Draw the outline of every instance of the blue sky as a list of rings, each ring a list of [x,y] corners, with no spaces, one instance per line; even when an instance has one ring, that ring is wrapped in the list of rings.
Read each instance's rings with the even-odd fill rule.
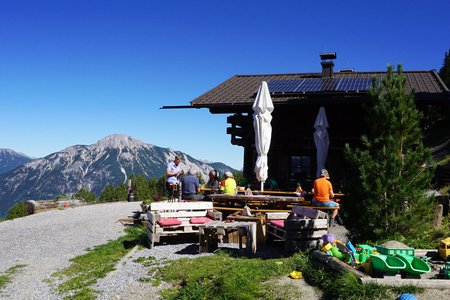
[[[351,67],[359,71],[384,71],[388,64],[403,64],[405,70],[422,70],[439,69],[442,65],[445,52],[450,49],[450,1],[285,1],[203,0],[199,1],[79,0],[0,0],[0,148],[9,148],[34,157],[42,157],[76,144],[91,144],[108,135],[118,133],[130,135],[147,143],[182,151],[200,159],[223,162],[237,169],[242,169],[243,149],[230,144],[230,136],[226,134],[226,115],[211,115],[207,109],[161,110],[162,105],[186,105],[195,98],[236,74],[250,74],[316,72],[321,70],[319,53],[337,51],[336,69]]]

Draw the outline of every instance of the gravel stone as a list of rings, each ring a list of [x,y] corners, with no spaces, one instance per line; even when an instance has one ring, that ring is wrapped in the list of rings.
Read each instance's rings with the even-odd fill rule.
[[[58,299],[62,297],[51,292],[51,286],[46,282],[54,272],[64,269],[71,264],[69,259],[86,253],[86,249],[106,243],[110,240],[115,240],[124,234],[124,227],[118,220],[132,216],[134,211],[140,211],[139,202],[115,202],[105,204],[93,205],[49,211],[8,221],[0,222],[0,274],[17,264],[27,265],[12,276],[12,282],[0,291],[0,298],[21,299]]]
[[[21,264],[26,266],[17,271],[12,277],[12,281],[5,288],[0,290],[0,299],[60,299],[63,297],[51,291],[58,282],[50,276],[56,272],[62,270],[71,264],[70,259],[86,253],[87,249],[104,244],[125,234],[124,227],[119,220],[132,217],[141,210],[139,202],[115,202],[109,203],[56,210],[49,211],[0,223],[0,275],[11,267]],[[148,257],[153,256],[156,260],[188,258],[210,255],[212,253],[198,254],[198,237],[192,236],[175,240],[171,239],[169,243],[162,243],[152,249],[145,248],[141,249],[135,248],[118,263],[117,269],[98,281],[92,288],[100,292],[97,299],[159,299],[158,292],[168,286],[165,284],[154,288],[150,283],[140,283],[139,278],[148,277],[148,269],[141,264],[134,261],[140,257]],[[226,248],[238,250],[236,244],[226,244]],[[48,284],[49,279],[56,283]]]

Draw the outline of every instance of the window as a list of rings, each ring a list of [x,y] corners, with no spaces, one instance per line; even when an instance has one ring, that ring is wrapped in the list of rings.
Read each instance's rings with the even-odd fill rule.
[[[292,155],[291,160],[290,181],[293,181],[302,183],[306,181],[311,178],[311,157],[309,156],[293,156]]]

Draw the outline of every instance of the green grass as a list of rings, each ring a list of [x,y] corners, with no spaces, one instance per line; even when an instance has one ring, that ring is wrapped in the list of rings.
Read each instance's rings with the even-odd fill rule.
[[[6,270],[4,274],[0,274],[0,289],[2,289],[6,287],[11,281],[12,278],[15,273],[22,268],[26,267],[26,265],[19,264],[12,267],[7,270]]]
[[[333,271],[313,265],[307,253],[298,253],[290,257],[273,259],[254,259],[235,257],[225,252],[219,252],[214,255],[195,258],[185,258],[177,260],[156,259],[152,256],[139,258],[135,260],[148,268],[148,275],[138,281],[158,286],[163,282],[169,283],[171,287],[161,291],[161,297],[166,300],[187,299],[271,299],[279,300],[300,298],[302,294],[301,288],[295,285],[295,281],[281,283],[280,279],[287,278],[292,270],[301,271],[306,282],[322,291],[324,297],[335,299],[394,299],[403,292],[418,293],[424,291],[414,286],[398,287],[381,286],[376,284],[361,285],[353,273],[339,274]],[[135,245],[143,244],[145,237],[145,227],[129,227],[125,236],[92,249],[84,255],[72,259],[72,265],[61,271],[53,274],[60,282],[55,289],[65,299],[96,299],[98,292],[92,288],[98,279],[105,277],[129,251]]]
[[[322,291],[324,297],[335,299],[394,299],[403,292],[419,293],[423,290],[413,286],[400,287],[388,287],[375,284],[362,285],[358,281],[356,276],[352,273],[338,274],[332,271],[313,265],[307,253],[298,253],[291,257],[278,259],[258,259],[236,258],[224,252],[220,252],[215,255],[193,259],[182,259],[174,261],[157,261],[152,257],[137,260],[149,268],[148,277],[142,278],[141,282],[152,282],[157,285],[164,281],[170,283],[172,287],[162,291],[162,300],[189,299],[273,299],[281,300],[286,299],[297,299],[301,297],[301,289],[293,283],[280,284],[278,280],[289,275],[292,270],[302,271],[305,280]]]
[[[57,286],[56,291],[60,294],[65,295],[65,299],[95,299],[97,292],[89,287],[96,283],[98,279],[103,278],[110,272],[114,270],[117,263],[136,245],[142,243],[145,233],[145,227],[130,227],[126,229],[126,235],[116,240],[107,243],[103,245],[97,246],[90,250],[85,254],[71,259],[72,264],[64,270],[51,274],[56,278],[63,281]]]
[[[257,259],[235,258],[224,252],[217,253],[217,255],[192,259],[182,259],[175,261],[170,261],[160,268],[156,270],[153,274],[156,279],[172,283],[175,288],[165,290],[162,294],[164,299],[275,299],[279,299],[276,294],[274,284],[271,284],[272,288],[267,290],[264,283],[272,279],[281,277],[289,273],[294,267],[288,259],[274,260],[263,260]],[[285,299],[293,299],[294,294],[289,292]],[[277,264],[276,261],[282,261],[284,264]]]

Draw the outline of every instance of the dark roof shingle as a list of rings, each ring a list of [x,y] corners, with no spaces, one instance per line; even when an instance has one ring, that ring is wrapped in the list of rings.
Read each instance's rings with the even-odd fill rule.
[[[277,74],[255,75],[235,75],[209,91],[191,101],[191,105],[197,107],[209,107],[239,105],[248,105],[253,103],[255,95],[261,81],[280,80],[296,80],[310,78],[321,78],[322,73],[298,73],[296,74]],[[403,72],[407,79],[406,88],[408,92],[414,90],[415,94],[425,99],[431,99],[443,101],[449,101],[449,90],[442,81],[434,69],[430,71],[405,71]],[[369,78],[373,77],[382,78],[386,77],[386,72],[338,72],[333,74],[333,78]],[[288,101],[293,98],[273,94],[272,99],[274,103],[280,103]],[[308,97],[307,93],[304,97]]]

